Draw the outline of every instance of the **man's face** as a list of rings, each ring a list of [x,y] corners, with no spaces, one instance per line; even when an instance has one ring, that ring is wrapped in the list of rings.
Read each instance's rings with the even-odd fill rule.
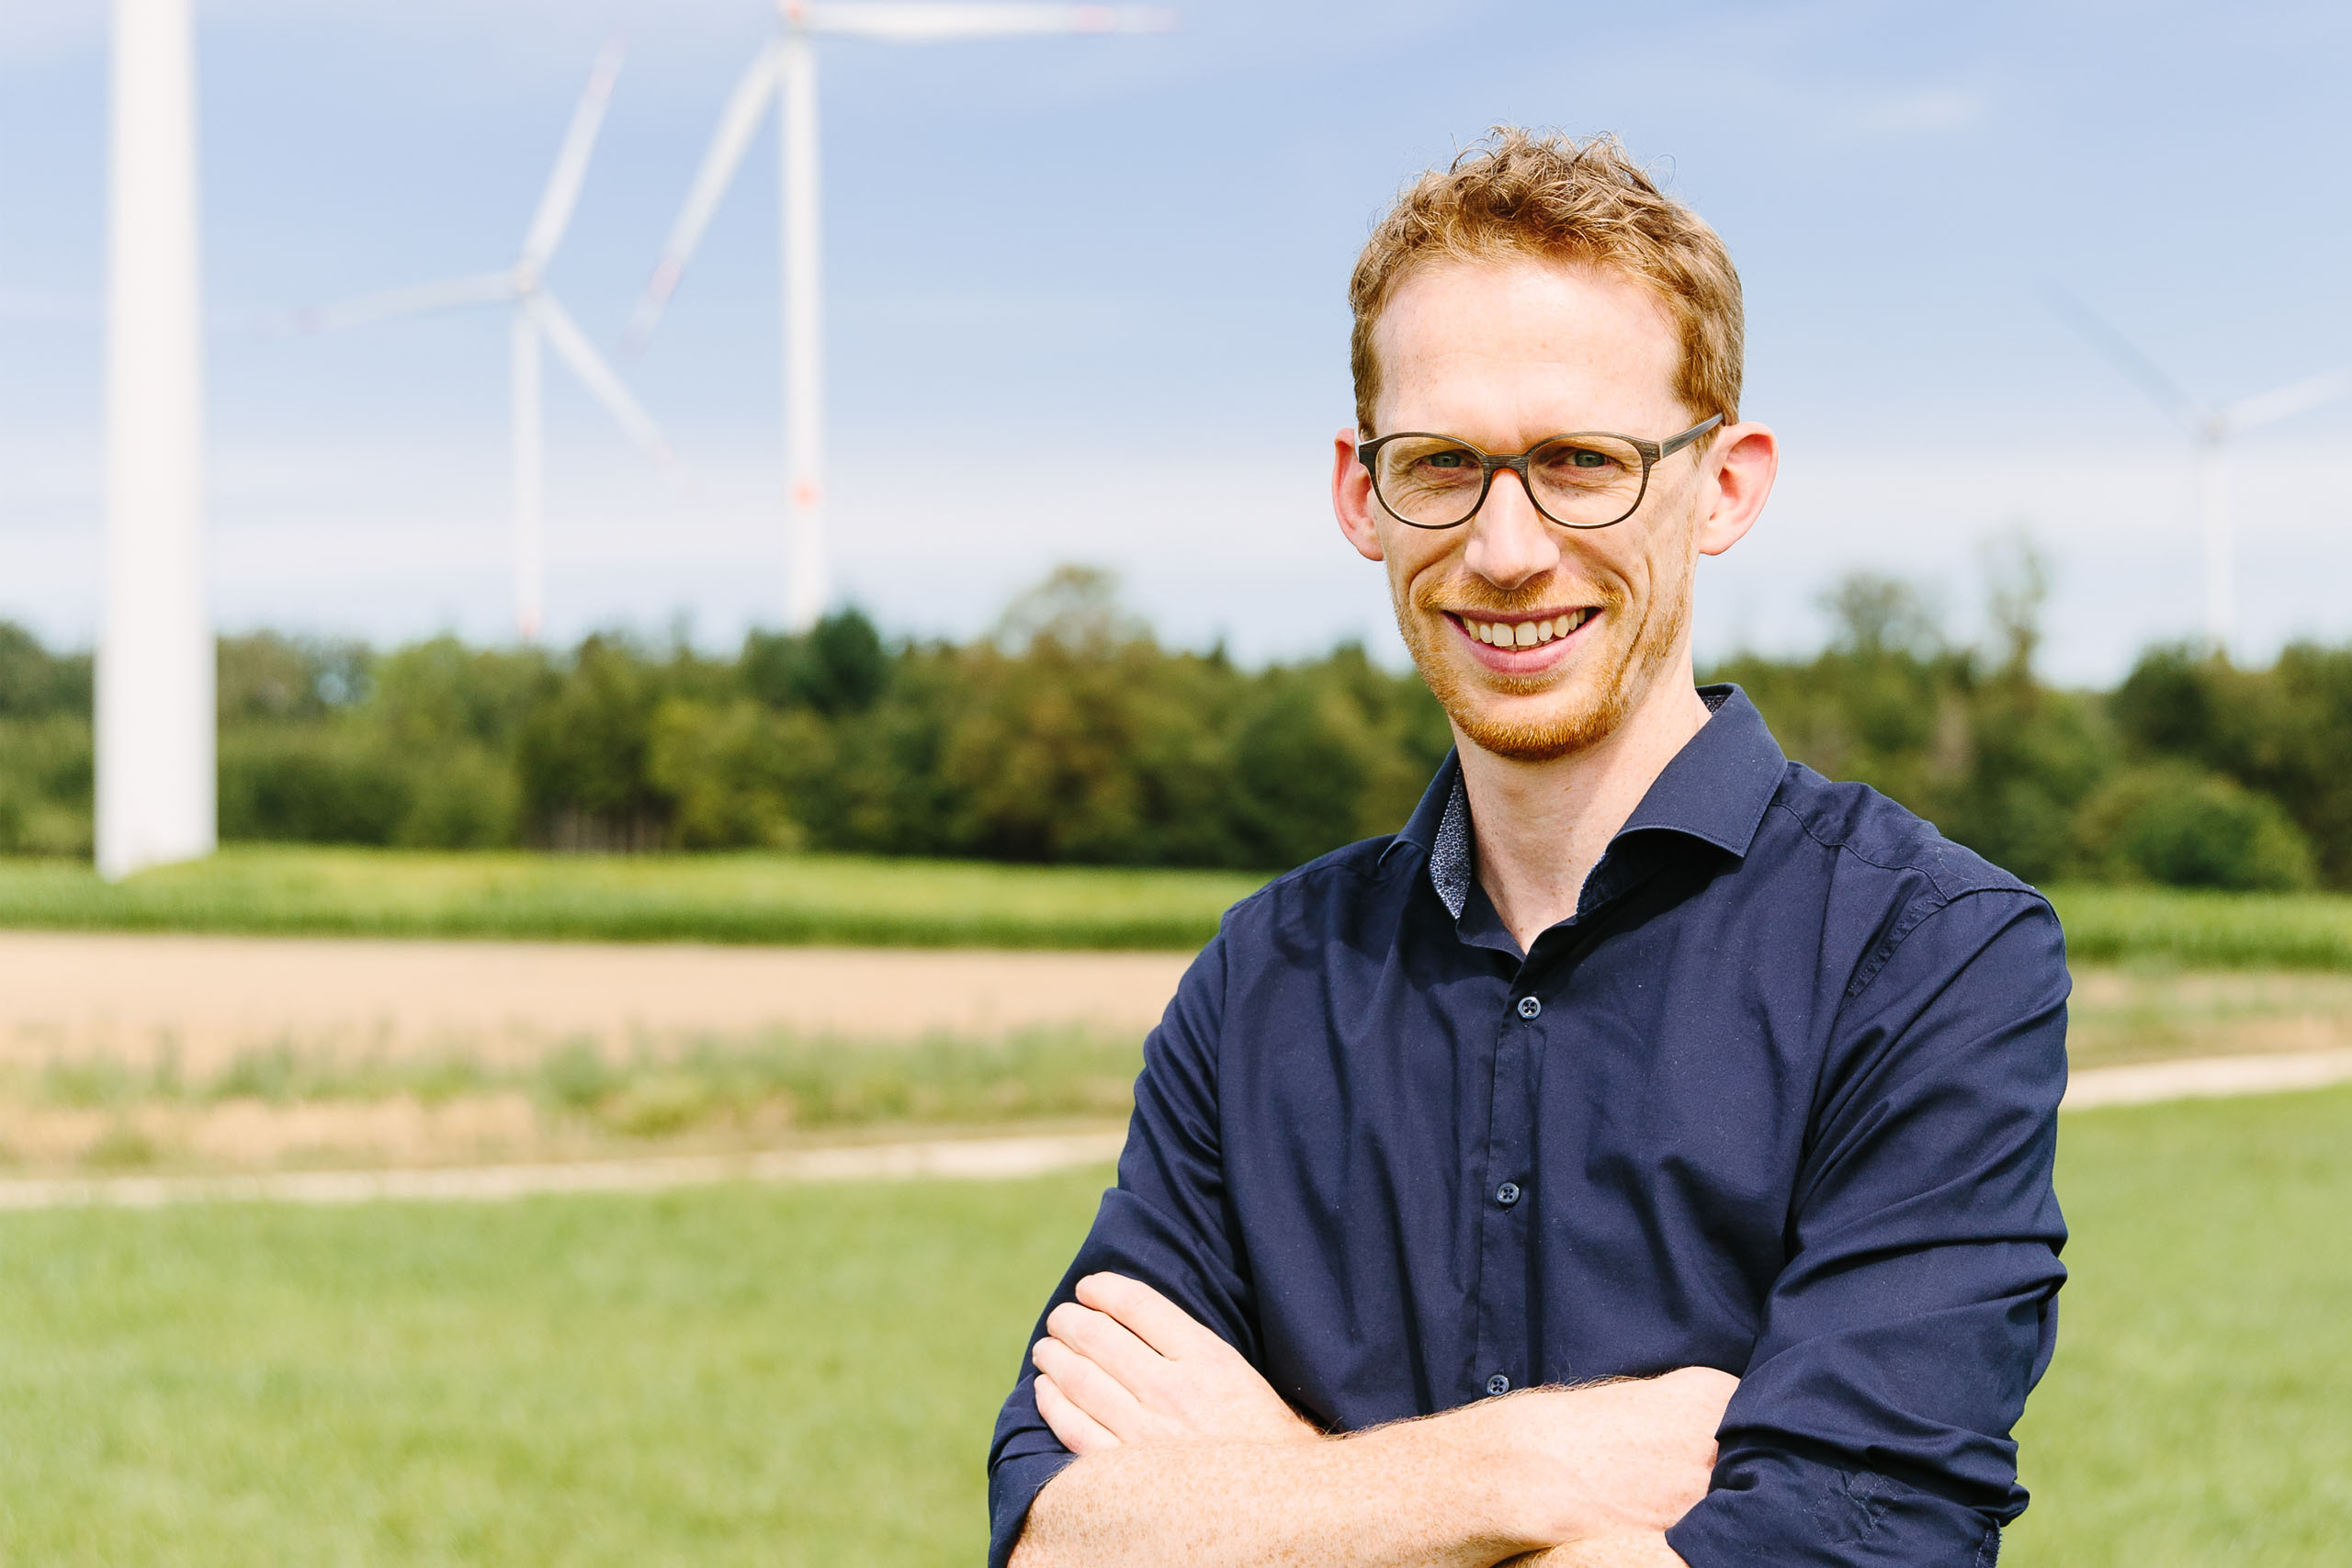
[[[1608,735],[1667,675],[1688,668],[1688,622],[1709,455],[1687,448],[1657,465],[1638,512],[1612,526],[1572,530],[1537,513],[1516,474],[1500,472],[1476,517],[1458,527],[1424,531],[1401,523],[1379,506],[1343,434],[1336,495],[1343,525],[1364,553],[1385,562],[1400,631],[1426,681],[1461,731],[1479,747],[1503,756],[1540,761],[1577,750]],[[1404,281],[1377,323],[1374,340],[1383,380],[1374,435],[1403,431],[1450,434],[1495,455],[1516,454],[1556,434],[1597,430],[1659,441],[1695,422],[1672,390],[1680,345],[1667,310],[1635,282],[1589,268],[1517,258],[1428,265]]]

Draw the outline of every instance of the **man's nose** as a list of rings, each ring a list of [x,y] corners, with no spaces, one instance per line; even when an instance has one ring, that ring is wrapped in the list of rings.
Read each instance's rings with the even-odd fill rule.
[[[1470,524],[1471,536],[1465,550],[1464,565],[1505,592],[1512,590],[1551,570],[1559,560],[1559,544],[1550,525],[1535,508],[1516,469],[1498,470],[1484,502]]]

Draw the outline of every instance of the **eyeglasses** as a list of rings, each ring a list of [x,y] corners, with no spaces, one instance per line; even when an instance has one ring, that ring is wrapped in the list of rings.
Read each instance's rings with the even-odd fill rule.
[[[1423,529],[1453,528],[1469,521],[1485,502],[1498,470],[1515,471],[1538,513],[1559,526],[1596,529],[1622,522],[1641,506],[1652,468],[1666,457],[1699,440],[1723,423],[1718,414],[1661,442],[1588,431],[1555,436],[1516,456],[1493,456],[1459,438],[1428,433],[1396,433],[1363,443],[1357,449],[1381,505],[1400,522]]]

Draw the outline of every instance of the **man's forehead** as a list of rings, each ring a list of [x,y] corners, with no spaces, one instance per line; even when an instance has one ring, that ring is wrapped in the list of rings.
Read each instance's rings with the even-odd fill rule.
[[[1429,402],[1525,403],[1530,400],[1585,403],[1601,410],[1661,411],[1672,405],[1681,347],[1673,319],[1654,293],[1635,280],[1589,265],[1512,256],[1426,264],[1401,282],[1376,322],[1374,344],[1381,367],[1381,405],[1400,412]]]

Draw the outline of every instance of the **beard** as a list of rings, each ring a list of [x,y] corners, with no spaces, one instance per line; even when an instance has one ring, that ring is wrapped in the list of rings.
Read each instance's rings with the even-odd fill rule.
[[[1423,679],[1461,735],[1483,750],[1515,761],[1545,762],[1588,749],[1614,732],[1675,660],[1689,618],[1695,562],[1690,564],[1679,582],[1665,584],[1637,609],[1621,583],[1597,585],[1586,596],[1600,612],[1592,629],[1607,638],[1572,655],[1568,669],[1530,676],[1500,675],[1468,662],[1452,643],[1458,635],[1440,604],[1458,614],[1489,613],[1499,618],[1544,607],[1549,583],[1521,594],[1499,593],[1478,579],[1449,580],[1393,593],[1398,629]]]

